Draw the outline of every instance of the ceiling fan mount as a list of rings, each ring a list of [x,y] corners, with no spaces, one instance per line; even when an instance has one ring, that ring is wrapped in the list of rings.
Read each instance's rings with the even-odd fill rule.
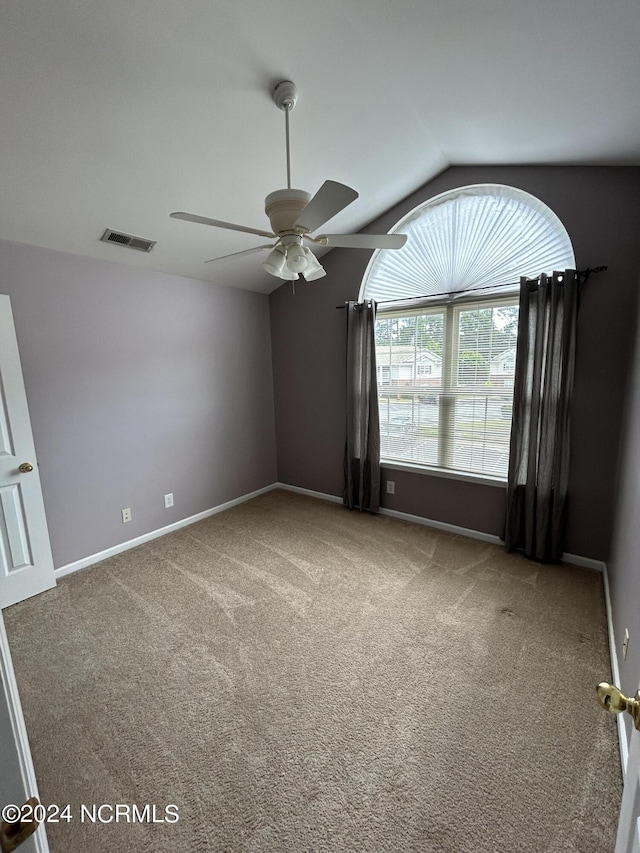
[[[273,90],[273,100],[280,109],[292,111],[297,102],[297,86],[291,81],[286,80],[278,83]]]
[[[277,240],[273,243],[211,259],[207,262],[226,260],[236,256],[271,250],[262,267],[269,273],[284,280],[296,280],[301,273],[308,282],[327,274],[306,243],[322,246],[374,249],[400,249],[407,239],[405,234],[387,234],[383,235],[357,234],[348,235],[326,234],[313,237],[310,232],[314,231],[358,198],[358,192],[345,185],[328,179],[313,197],[307,191],[291,188],[290,143],[289,117],[298,100],[297,86],[291,81],[286,80],[278,83],[272,93],[275,104],[285,112],[286,144],[287,188],[273,191],[265,198],[265,211],[271,226],[271,232],[183,212],[170,213],[172,218],[258,235]]]

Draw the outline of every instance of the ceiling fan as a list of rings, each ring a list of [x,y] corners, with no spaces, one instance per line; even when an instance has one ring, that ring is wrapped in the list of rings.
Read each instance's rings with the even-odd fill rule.
[[[207,262],[225,260],[232,257],[271,250],[263,264],[264,269],[272,275],[285,280],[296,280],[300,274],[309,282],[327,274],[308,245],[370,249],[401,249],[408,237],[404,234],[386,234],[382,235],[364,234],[323,234],[312,237],[310,232],[314,231],[358,198],[358,192],[343,184],[327,179],[313,197],[305,191],[291,188],[289,117],[297,101],[297,87],[290,81],[280,81],[273,91],[273,99],[277,106],[285,112],[287,174],[287,188],[273,191],[265,198],[265,211],[270,221],[271,231],[263,230],[183,212],[170,213],[172,218],[253,234],[268,238],[275,238],[276,242],[211,259]]]

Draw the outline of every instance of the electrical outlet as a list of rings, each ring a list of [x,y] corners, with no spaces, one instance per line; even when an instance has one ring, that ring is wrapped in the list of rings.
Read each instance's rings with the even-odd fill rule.
[[[387,494],[395,494],[395,481],[387,480],[386,483],[386,490]]]
[[[122,510],[122,519],[123,523],[131,522],[132,518],[132,513],[131,508],[126,508]]]
[[[626,661],[628,650],[630,637],[628,629],[625,628],[623,646],[622,644],[623,657]]]
[[[169,493],[164,495],[164,504],[165,508],[169,508],[174,506],[174,498],[173,493]]]

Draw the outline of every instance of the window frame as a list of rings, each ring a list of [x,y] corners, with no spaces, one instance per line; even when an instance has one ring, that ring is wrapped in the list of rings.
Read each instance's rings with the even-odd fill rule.
[[[507,475],[492,475],[484,472],[470,471],[443,464],[443,460],[449,459],[452,463],[455,444],[455,402],[462,396],[458,382],[459,350],[459,316],[462,310],[471,306],[486,307],[510,307],[519,305],[519,296],[516,290],[511,289],[503,294],[498,294],[494,291],[484,297],[473,291],[444,299],[431,298],[415,300],[413,306],[404,301],[377,305],[377,321],[388,319],[418,316],[426,313],[443,314],[443,343],[440,402],[438,409],[438,464],[401,460],[381,455],[380,460],[381,467],[393,470],[403,470],[454,479],[499,486],[506,485]],[[389,393],[389,382],[385,385],[377,381],[378,400],[380,404],[380,391]]]

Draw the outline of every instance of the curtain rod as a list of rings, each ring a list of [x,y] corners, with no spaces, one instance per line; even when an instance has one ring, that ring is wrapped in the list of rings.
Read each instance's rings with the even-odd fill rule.
[[[499,285],[489,285],[469,290],[464,290],[451,291],[420,296],[408,297],[397,299],[381,300],[378,304],[385,304],[391,302],[407,302],[413,300],[454,295],[464,293],[471,294],[485,290],[494,290],[507,287],[516,288],[520,284],[511,283]],[[578,270],[578,275],[583,277],[581,284],[584,284],[592,273],[599,273],[608,270],[608,266],[602,265],[597,267]],[[344,310],[345,305],[334,306],[338,310]],[[539,276],[529,279],[532,282],[539,280]]]

